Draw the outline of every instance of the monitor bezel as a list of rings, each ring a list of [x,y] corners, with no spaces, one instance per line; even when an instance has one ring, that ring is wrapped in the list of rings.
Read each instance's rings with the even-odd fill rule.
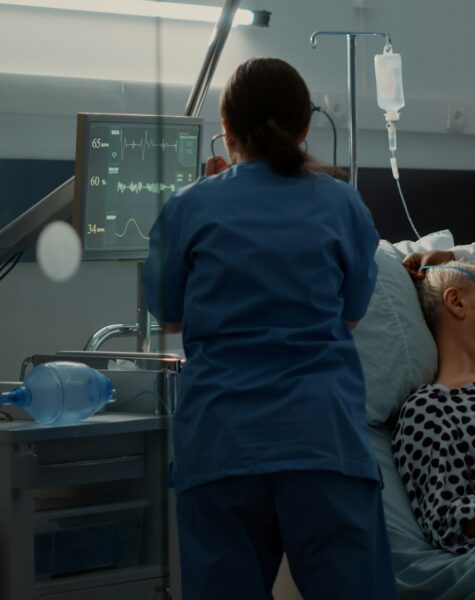
[[[148,250],[107,249],[95,250],[86,248],[85,239],[86,204],[85,200],[88,187],[87,180],[89,149],[87,142],[91,125],[97,123],[137,124],[170,125],[198,125],[198,133],[197,179],[200,175],[204,118],[195,117],[124,113],[78,113],[77,120],[75,167],[75,181],[73,203],[73,226],[77,232],[83,244],[83,260],[105,260],[142,262],[148,257]]]

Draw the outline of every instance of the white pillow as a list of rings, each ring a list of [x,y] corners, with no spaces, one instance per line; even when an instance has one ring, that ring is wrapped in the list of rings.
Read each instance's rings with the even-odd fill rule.
[[[427,235],[416,241],[402,241],[394,244],[394,245],[404,257],[411,253],[416,252],[427,252],[433,250],[446,250],[453,249],[454,241],[452,233],[448,230],[442,230]]]
[[[408,273],[402,265],[403,258],[410,252],[423,252],[435,249],[447,250],[454,246],[453,238],[449,230],[427,235],[416,242],[401,242],[394,245],[384,240],[380,242],[375,258],[378,265],[378,276],[374,293],[367,312],[354,331],[355,342],[360,356],[365,377],[367,398],[366,407],[368,422],[374,424],[385,422],[391,415],[395,414],[406,397],[416,388],[423,383],[433,382],[437,366],[437,352],[434,340],[425,322],[418,300],[416,289]]]
[[[452,248],[456,260],[465,260],[474,263],[475,261],[475,241],[471,244],[459,246]]]

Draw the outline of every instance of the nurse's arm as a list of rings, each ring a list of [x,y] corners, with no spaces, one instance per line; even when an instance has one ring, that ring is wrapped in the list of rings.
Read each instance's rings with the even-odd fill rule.
[[[347,321],[346,324],[348,328],[350,331],[354,330],[357,326],[358,325],[358,321]]]
[[[182,324],[180,323],[169,323],[161,322],[160,325],[162,329],[162,332],[166,334],[171,334],[180,333],[182,329]]]

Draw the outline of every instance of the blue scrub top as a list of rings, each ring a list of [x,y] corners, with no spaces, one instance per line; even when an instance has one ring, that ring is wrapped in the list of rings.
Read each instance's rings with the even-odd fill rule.
[[[180,395],[173,425],[174,453],[173,477],[177,493],[205,482],[232,476],[291,470],[323,469],[379,480],[378,466],[367,441],[364,382],[361,366],[347,322],[363,318],[374,288],[377,270],[373,257],[379,240],[369,212],[355,189],[325,175],[306,172],[296,177],[280,177],[264,160],[239,163],[217,176],[201,178],[168,201],[151,231],[150,254],[145,266],[144,283],[149,308],[159,321],[182,323],[186,361],[180,381]]]

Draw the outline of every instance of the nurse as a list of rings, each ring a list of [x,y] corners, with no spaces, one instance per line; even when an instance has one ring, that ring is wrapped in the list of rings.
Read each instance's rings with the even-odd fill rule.
[[[367,440],[363,376],[350,329],[364,316],[375,284],[376,268],[373,258],[379,240],[369,213],[356,191],[346,184],[309,169],[310,158],[299,148],[308,133],[312,105],[306,84],[294,68],[278,59],[252,59],[239,66],[225,87],[221,102],[221,117],[231,166],[221,157],[208,161],[207,175],[169,199],[152,230],[144,281],[149,307],[158,320],[182,331],[187,360],[182,373],[180,395],[173,425],[174,456],[173,477],[177,495],[177,513],[180,543],[183,600],[270,600],[272,587],[284,552],[304,600],[389,600],[396,597],[381,502],[379,469]]]

